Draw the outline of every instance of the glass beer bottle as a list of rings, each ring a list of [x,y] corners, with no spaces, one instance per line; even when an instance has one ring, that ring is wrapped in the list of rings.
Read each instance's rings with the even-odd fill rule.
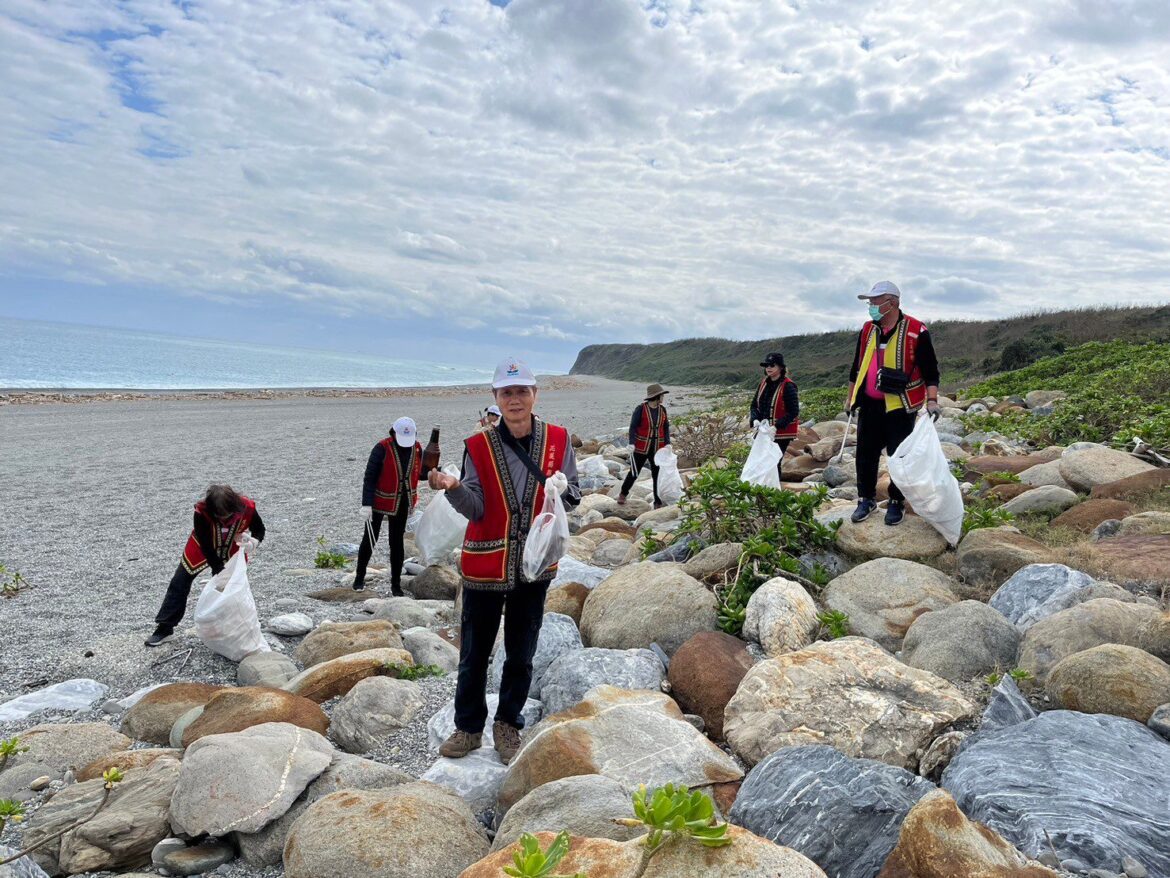
[[[425,448],[423,454],[422,463],[424,470],[439,469],[440,449],[439,442],[440,428],[437,424],[432,430],[429,442]]]

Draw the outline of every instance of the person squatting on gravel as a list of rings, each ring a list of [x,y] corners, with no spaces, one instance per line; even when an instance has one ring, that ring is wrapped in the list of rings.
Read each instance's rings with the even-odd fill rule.
[[[480,747],[487,715],[486,685],[489,662],[503,612],[505,658],[493,728],[494,746],[504,764],[509,763],[519,747],[522,713],[533,674],[532,662],[543,617],[545,596],[556,571],[555,563],[532,581],[525,581],[522,572],[523,551],[533,519],[542,511],[545,490],[558,490],[567,509],[580,503],[576,461],[567,429],[543,421],[532,414],[537,398],[536,378],[520,360],[506,359],[496,368],[492,388],[503,417],[496,429],[477,432],[466,440],[462,474],[459,479],[434,469],[428,479],[432,489],[445,491],[452,506],[468,519],[462,554],[461,648],[455,699],[455,730],[441,746],[440,755],[457,759]]]
[[[775,441],[781,452],[777,467],[781,480],[784,454],[799,430],[799,397],[797,385],[788,376],[783,355],[778,352],[770,352],[759,365],[766,370],[750,406],[750,420],[754,428],[761,423],[767,422],[776,428]]]
[[[658,492],[659,467],[653,457],[660,448],[670,444],[670,427],[668,413],[663,401],[668,392],[659,384],[652,384],[647,387],[645,400],[633,411],[629,431],[629,440],[633,448],[633,460],[630,471],[623,482],[617,502],[623,506],[627,501],[629,492],[643,467],[649,462],[652,478],[654,509],[661,508],[662,504]]]
[[[423,465],[423,451],[417,440],[416,423],[408,416],[395,421],[387,437],[373,447],[366,466],[363,483],[361,512],[365,526],[358,554],[353,590],[364,591],[367,567],[380,534],[383,520],[387,521],[391,563],[391,587],[393,596],[403,596],[401,574],[405,558],[404,538],[408,517],[418,502],[418,480],[428,474],[430,468]]]
[[[891,455],[913,430],[916,413],[925,405],[931,416],[937,420],[939,413],[938,395],[939,375],[938,361],[926,325],[900,310],[900,291],[892,282],[884,281],[874,285],[868,293],[859,295],[858,299],[868,301],[870,319],[860,331],[850,374],[851,383],[846,400],[846,411],[858,411],[856,462],[859,502],[850,519],[855,523],[863,521],[877,508],[876,495],[879,462],[883,450]],[[897,525],[903,520],[905,497],[892,481],[884,524]]]
[[[181,561],[170,582],[156,619],[156,631],[144,641],[147,647],[155,647],[170,640],[176,627],[183,617],[193,581],[202,570],[209,566],[213,574],[221,572],[229,558],[239,550],[239,544],[250,535],[261,543],[265,536],[265,527],[253,501],[226,485],[212,484],[203,499],[195,504],[192,531],[188,539]]]

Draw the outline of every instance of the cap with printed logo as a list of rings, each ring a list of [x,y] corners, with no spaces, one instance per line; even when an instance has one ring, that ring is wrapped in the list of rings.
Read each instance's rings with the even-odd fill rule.
[[[521,360],[514,358],[505,358],[496,368],[492,384],[492,389],[499,389],[512,386],[536,386],[537,382],[532,370]]]
[[[417,440],[417,430],[415,422],[410,417],[401,417],[394,422],[393,429],[396,443],[400,446],[406,448],[413,446]]]
[[[868,293],[858,295],[858,299],[863,300],[879,297],[885,295],[889,295],[899,299],[901,295],[899,288],[893,283],[889,281],[875,283]]]

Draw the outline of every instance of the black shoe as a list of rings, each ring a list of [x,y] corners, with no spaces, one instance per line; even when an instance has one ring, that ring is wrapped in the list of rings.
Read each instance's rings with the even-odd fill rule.
[[[359,582],[355,580],[353,586],[353,590],[358,591],[364,591],[366,588],[364,582]]]
[[[391,588],[391,592],[392,596],[404,597],[406,595],[400,585],[396,584],[392,584]]]
[[[864,498],[859,500],[857,507],[851,516],[852,523],[859,523],[863,521],[878,507],[874,500]]]
[[[151,635],[144,641],[144,645],[148,647],[157,647],[173,639],[174,634],[173,629],[169,629],[162,626],[158,626],[152,635]]]
[[[884,520],[885,524],[889,526],[894,526],[900,524],[904,517],[904,502],[898,501],[890,500],[888,504]]]

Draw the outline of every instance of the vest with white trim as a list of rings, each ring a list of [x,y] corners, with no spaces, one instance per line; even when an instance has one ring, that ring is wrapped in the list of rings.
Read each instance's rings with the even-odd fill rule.
[[[769,416],[774,425],[787,416],[787,411],[783,397],[786,386],[794,383],[788,377],[784,377],[776,389],[772,401],[771,412]],[[777,438],[795,437],[798,433],[800,424],[798,418],[793,418],[789,424],[782,428],[778,428],[776,432]],[[756,400],[756,406],[758,410],[768,381],[766,376],[761,381],[757,389]]]
[[[653,420],[650,407],[647,403],[643,403],[641,419],[635,435],[635,453],[644,455],[649,452],[652,442],[656,443],[655,447],[661,449],[665,444],[665,432],[668,415],[665,406],[660,403],[658,408],[659,416],[656,425]]]
[[[896,369],[909,375],[909,383],[903,391],[897,394],[884,394],[887,412],[901,408],[911,413],[919,411],[926,402],[926,385],[916,359],[918,338],[927,328],[921,321],[903,313],[887,343],[880,367]],[[880,331],[878,324],[870,321],[861,329],[860,340],[861,359],[850,405],[856,404],[867,378],[870,362],[877,354]]]
[[[396,442],[391,436],[379,441],[385,452],[382,468],[376,485],[372,507],[376,512],[392,516],[397,515],[399,500],[402,490],[402,477]],[[407,469],[409,474],[407,481],[410,497],[410,508],[412,511],[418,500],[418,484],[421,476],[422,456],[421,446],[416,441],[412,449]]]

